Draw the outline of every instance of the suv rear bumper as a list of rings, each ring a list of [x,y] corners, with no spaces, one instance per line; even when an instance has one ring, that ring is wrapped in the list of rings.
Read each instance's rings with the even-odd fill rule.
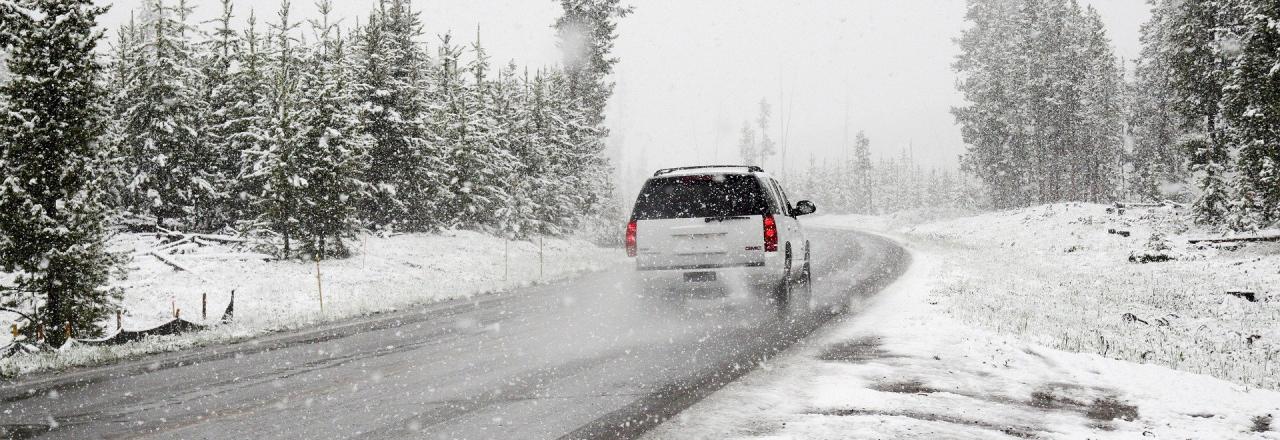
[[[783,277],[783,257],[781,253],[769,253],[764,261],[744,264],[722,265],[711,264],[687,266],[659,266],[637,267],[635,272],[637,281],[646,289],[671,290],[682,290],[718,287],[731,288],[756,288],[776,285]],[[707,274],[714,274],[714,280],[707,280]],[[697,279],[692,282],[690,278]]]

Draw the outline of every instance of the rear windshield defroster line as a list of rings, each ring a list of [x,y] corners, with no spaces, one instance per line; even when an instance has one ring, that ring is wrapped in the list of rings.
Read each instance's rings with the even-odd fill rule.
[[[637,220],[763,215],[768,213],[768,204],[758,181],[754,176],[737,174],[719,174],[715,175],[698,175],[676,176],[649,179],[642,189],[633,211],[633,217]]]

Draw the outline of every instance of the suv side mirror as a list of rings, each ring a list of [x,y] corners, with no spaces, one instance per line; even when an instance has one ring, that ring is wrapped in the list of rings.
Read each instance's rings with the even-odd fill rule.
[[[816,212],[817,208],[813,203],[807,200],[804,200],[797,202],[792,212],[797,216],[807,215]]]

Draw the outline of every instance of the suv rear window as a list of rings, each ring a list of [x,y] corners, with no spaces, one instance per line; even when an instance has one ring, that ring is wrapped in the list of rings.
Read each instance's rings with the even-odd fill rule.
[[[633,217],[638,220],[756,215],[769,213],[768,203],[758,181],[754,176],[737,174],[718,175],[694,175],[654,178],[647,181],[641,191],[633,211]]]

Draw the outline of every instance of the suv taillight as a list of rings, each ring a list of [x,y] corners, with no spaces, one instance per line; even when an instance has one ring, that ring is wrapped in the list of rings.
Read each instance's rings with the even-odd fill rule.
[[[766,214],[763,218],[763,227],[764,249],[767,252],[776,252],[778,249],[778,235],[776,222],[774,218],[771,214]]]
[[[633,257],[637,256],[637,224],[636,220],[632,220],[627,224],[625,242],[627,257]]]

